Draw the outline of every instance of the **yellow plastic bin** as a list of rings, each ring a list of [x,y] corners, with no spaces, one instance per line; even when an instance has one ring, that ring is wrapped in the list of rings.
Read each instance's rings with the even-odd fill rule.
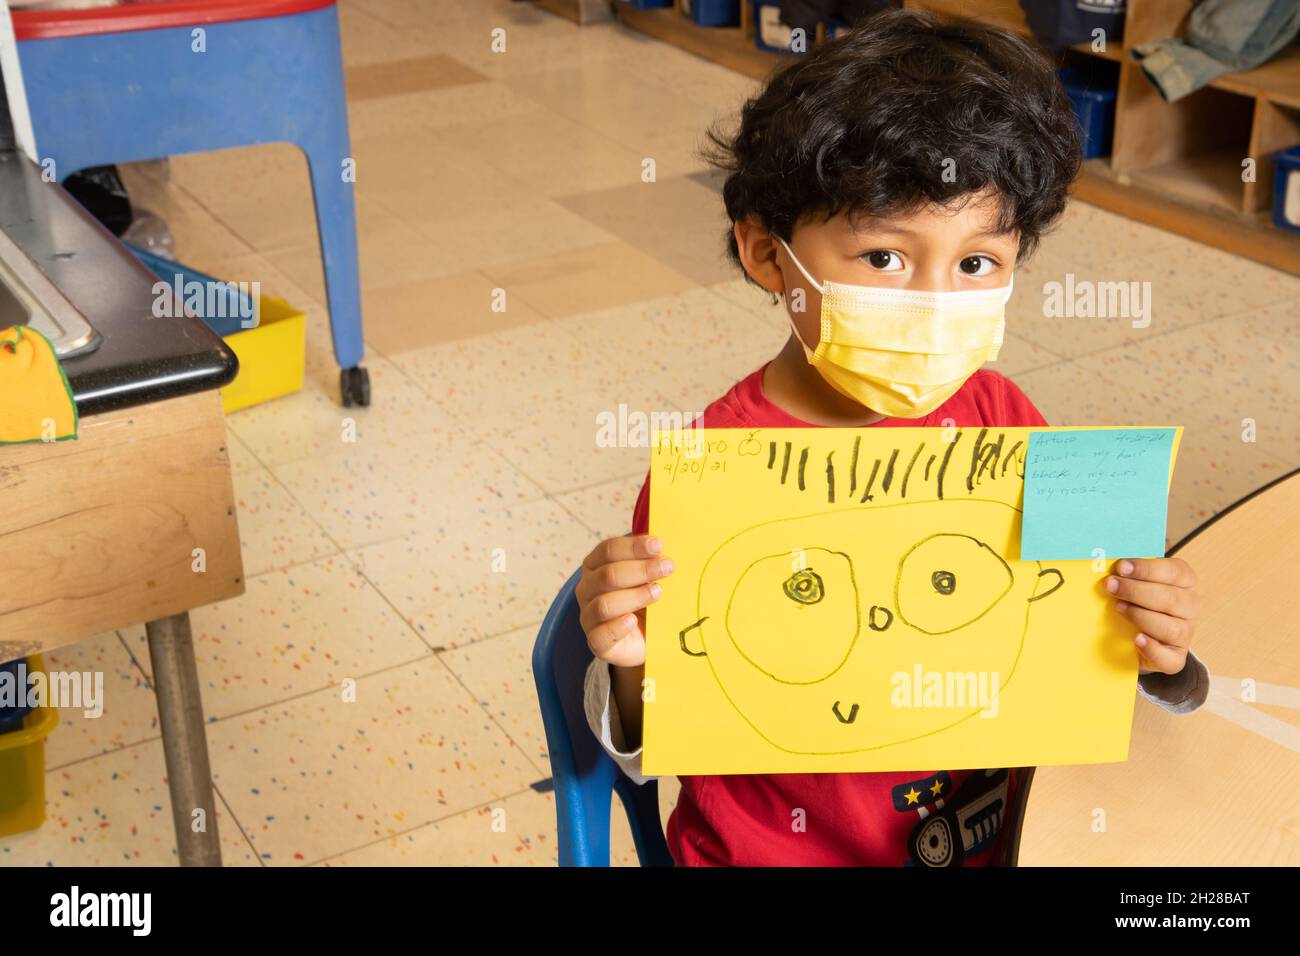
[[[24,717],[22,728],[0,735],[0,837],[38,828],[45,820],[45,739],[59,724],[58,708],[46,706],[34,709]],[[38,655],[28,660],[29,669],[44,671],[44,662]]]
[[[224,339],[238,357],[240,367],[235,379],[221,390],[223,409],[228,413],[301,390],[305,369],[306,315],[283,300],[270,295],[257,295],[257,326],[244,329],[241,316],[219,306],[233,304],[229,296],[241,299],[250,291],[240,287],[232,291],[219,293],[216,313],[197,316]],[[164,284],[184,290],[197,283],[205,298],[215,289],[230,287],[228,283],[128,243],[127,247]]]
[[[257,327],[226,336],[225,340],[238,357],[240,368],[236,378],[221,390],[223,408],[226,414],[300,390],[304,379],[306,319],[305,314],[282,299],[267,295],[259,297],[259,322]]]

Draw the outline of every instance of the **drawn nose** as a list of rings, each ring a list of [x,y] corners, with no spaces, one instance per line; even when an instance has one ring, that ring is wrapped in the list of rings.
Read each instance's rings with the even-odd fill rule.
[[[888,629],[892,623],[894,615],[887,607],[875,605],[869,610],[868,623],[870,628],[875,631],[882,632]]]

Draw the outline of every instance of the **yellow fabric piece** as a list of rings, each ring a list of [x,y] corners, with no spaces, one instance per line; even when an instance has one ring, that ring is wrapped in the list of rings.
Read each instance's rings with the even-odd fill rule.
[[[14,326],[0,332],[0,444],[63,440],[76,437],[78,424],[77,409],[68,383],[52,346],[40,333],[24,326]]]

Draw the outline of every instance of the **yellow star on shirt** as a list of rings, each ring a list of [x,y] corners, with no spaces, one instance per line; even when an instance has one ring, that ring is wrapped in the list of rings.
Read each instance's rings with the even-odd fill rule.
[[[909,805],[917,803],[917,799],[921,794],[913,787],[910,791],[904,794]]]

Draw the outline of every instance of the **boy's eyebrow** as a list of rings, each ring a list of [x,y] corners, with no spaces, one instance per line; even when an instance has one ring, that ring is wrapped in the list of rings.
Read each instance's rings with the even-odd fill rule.
[[[867,224],[853,227],[854,234],[858,236],[889,235],[914,236],[920,234],[922,230],[915,230],[904,227],[895,227],[882,224],[875,227]],[[1008,237],[1012,235],[1012,231],[1002,231],[991,229],[972,234],[967,238],[974,239]]]

